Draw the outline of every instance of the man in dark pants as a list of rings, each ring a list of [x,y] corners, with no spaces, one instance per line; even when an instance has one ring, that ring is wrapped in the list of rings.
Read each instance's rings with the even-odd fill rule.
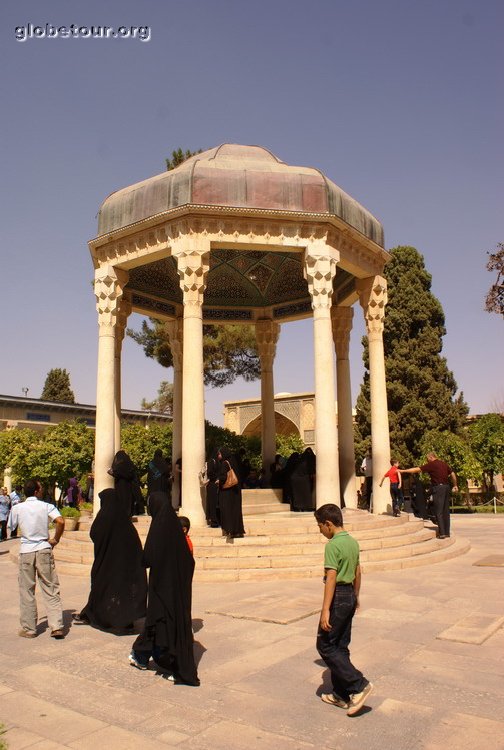
[[[453,486],[453,491],[458,492],[456,475],[452,470],[447,463],[437,458],[434,452],[427,453],[427,463],[419,467],[415,467],[401,471],[401,473],[426,473],[430,475],[432,486],[432,496],[434,511],[438,528],[438,538],[443,539],[450,537],[450,485],[449,480],[451,479]]]

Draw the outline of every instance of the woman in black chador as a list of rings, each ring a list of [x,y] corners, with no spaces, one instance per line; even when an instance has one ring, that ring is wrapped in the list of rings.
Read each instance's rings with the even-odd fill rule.
[[[219,492],[219,474],[220,466],[217,457],[217,452],[216,450],[206,462],[208,483],[206,486],[206,514],[207,524],[214,529],[220,527],[220,512],[218,500]]]
[[[223,533],[232,538],[241,538],[245,534],[242,511],[242,494],[240,482],[239,483],[225,490],[224,485],[226,481],[229,469],[232,468],[239,481],[239,470],[238,463],[228,447],[224,447],[218,450],[219,472],[218,476],[219,482],[219,494],[218,499],[220,511],[220,520]]]
[[[87,604],[80,614],[73,614],[74,624],[88,624],[101,629],[119,629],[131,627],[134,621],[146,615],[147,583],[146,571],[142,564],[142,547],[138,534],[125,510],[124,505],[118,500],[116,490],[106,489],[99,493],[101,507],[90,529],[90,535],[94,545],[94,560],[91,572],[91,588]]]
[[[316,467],[316,458],[312,448],[307,448],[300,456],[291,475],[291,488],[292,494],[291,507],[293,511],[310,511],[315,509],[315,504],[313,498],[313,491],[315,479]]]
[[[191,612],[192,586],[194,559],[190,551],[181,525],[166,493],[154,492],[150,498],[150,510],[152,519],[144,550],[144,566],[150,568],[147,614],[143,633],[135,640],[129,659],[131,665],[146,670],[151,655],[158,665],[172,674],[175,681],[198,687],[199,683],[194,656]]]
[[[148,465],[147,482],[148,502],[149,504],[149,496],[155,492],[161,492],[166,493],[171,499],[171,468],[167,461],[165,460],[161,449],[156,449],[153,458]]]
[[[116,453],[109,473],[115,478],[115,488],[120,502],[123,503],[129,515],[140,515],[144,513],[145,509],[144,503],[136,468],[128,455],[125,451],[121,450]]]

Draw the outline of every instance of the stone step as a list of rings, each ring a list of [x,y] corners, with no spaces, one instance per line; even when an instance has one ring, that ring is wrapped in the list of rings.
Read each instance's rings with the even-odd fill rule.
[[[285,539],[281,541],[276,536],[253,537],[228,541],[222,538],[211,540],[212,544],[200,545],[195,543],[195,557],[197,561],[211,559],[212,563],[206,567],[216,568],[221,560],[224,568],[238,558],[258,558],[289,557],[293,559],[293,564],[297,561],[305,563],[308,556],[315,556],[318,561],[322,560],[325,542],[320,535],[307,543]],[[366,551],[373,552],[372,557],[378,559],[375,552],[389,550],[386,559],[402,556],[397,550],[419,546],[434,537],[431,530],[422,530],[400,536],[369,539],[363,540],[361,547],[361,559],[366,560]],[[67,540],[62,540],[55,551],[55,559],[59,561],[78,562],[90,565],[93,561],[93,551],[91,543],[86,544],[82,542],[72,543]],[[264,563],[260,562],[260,567],[264,567]]]

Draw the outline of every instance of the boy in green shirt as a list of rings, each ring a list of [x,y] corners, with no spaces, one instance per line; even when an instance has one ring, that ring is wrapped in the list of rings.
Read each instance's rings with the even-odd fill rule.
[[[352,716],[359,712],[374,687],[350,661],[349,648],[351,637],[352,620],[359,603],[359,595],[361,580],[358,542],[344,530],[342,513],[339,507],[334,504],[325,504],[316,510],[314,514],[321,533],[329,540],[325,548],[324,566],[325,570],[325,584],[323,601],[317,638],[317,650],[331,672],[333,692],[321,696],[322,701],[347,710],[347,715]]]

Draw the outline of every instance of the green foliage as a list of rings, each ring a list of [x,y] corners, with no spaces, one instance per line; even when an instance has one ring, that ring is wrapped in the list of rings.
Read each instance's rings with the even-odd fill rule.
[[[197,154],[202,153],[202,149],[193,152],[189,150],[184,151],[180,148],[172,151],[172,159],[165,158],[166,167],[166,171],[170,171],[176,168],[186,160]]]
[[[242,325],[219,326],[203,325],[204,383],[212,387],[222,387],[231,383],[238,377],[242,377],[248,382],[260,378],[260,363],[258,355],[254,327]],[[173,361],[168,337],[164,324],[151,317],[148,322],[143,320],[140,332],[127,328],[127,335],[142,347],[146,356],[154,359],[164,367],[173,367]]]
[[[141,403],[141,409],[148,411],[155,411],[159,413],[163,413],[168,415],[172,415],[173,409],[173,384],[166,381],[162,381],[159,386],[157,398],[150,402],[143,399]]]
[[[504,315],[504,243],[498,243],[498,249],[493,253],[488,253],[489,257],[486,267],[488,271],[497,271],[497,277],[496,281],[490,288],[485,300],[485,307],[486,311]]]
[[[281,435],[277,434],[276,437],[276,452],[285,458],[287,458],[294,452],[302,453],[305,449],[305,445],[301,438],[298,434],[286,435]]]
[[[391,251],[392,257],[384,271],[388,284],[388,302],[386,310],[383,339],[384,343],[391,448],[394,455],[405,465],[417,464],[420,452],[419,445],[423,435],[431,430],[448,431],[461,434],[468,409],[462,394],[457,395],[457,384],[442,354],[442,337],[446,334],[444,314],[441,305],[431,292],[431,276],[425,268],[423,256],[411,247],[397,247]],[[365,445],[371,433],[368,342],[365,336],[363,357],[366,369],[364,380],[357,402],[357,439],[356,452],[359,456],[365,452]]]
[[[79,477],[90,469],[92,463],[94,451],[94,432],[88,428],[84,422],[79,420],[74,420],[60,423],[46,430],[41,441],[35,448],[33,458],[34,462],[33,475],[37,477],[50,486],[58,483],[61,488],[65,488],[70,477]]]
[[[141,478],[147,471],[148,465],[151,460],[156,449],[161,449],[165,457],[171,456],[172,448],[172,425],[153,422],[146,427],[140,424],[126,424],[121,427],[121,448],[126,451],[137,468]]]
[[[0,433],[0,467],[11,466],[13,483],[22,483],[31,478],[38,478],[42,483],[51,487],[57,482],[62,487],[66,487],[69,478],[88,472],[92,462],[94,446],[94,434],[83,422],[76,420],[61,423],[49,428],[42,434],[29,429],[11,430]]]
[[[68,506],[63,506],[65,507],[62,507],[60,512],[63,518],[79,518],[80,516],[80,510],[76,508]]]
[[[70,377],[66,369],[54,368],[49,371],[47,375],[42,393],[40,399],[61,403],[67,403],[71,404],[75,403],[75,397],[70,385]]]
[[[493,490],[494,476],[499,473],[504,473],[504,419],[500,414],[490,413],[478,418],[469,428],[469,441],[473,451],[481,466],[484,486],[487,494],[491,494]]]
[[[482,474],[481,465],[474,454],[468,441],[466,434],[456,435],[450,432],[433,430],[425,434],[420,442],[419,447],[421,454],[421,463],[426,462],[427,453],[432,451],[442,460],[446,461],[456,474],[459,488],[467,491],[468,480],[480,481]]]

